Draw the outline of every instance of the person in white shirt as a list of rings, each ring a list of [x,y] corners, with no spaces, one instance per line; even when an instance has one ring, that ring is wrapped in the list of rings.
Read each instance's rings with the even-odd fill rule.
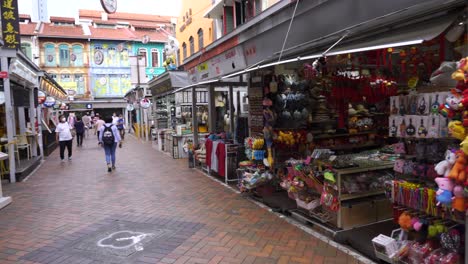
[[[87,112],[82,118],[82,120],[85,126],[86,135],[88,138],[89,134],[89,128],[90,130],[92,126],[91,123],[91,118]]]
[[[119,119],[118,115],[114,112],[112,118],[112,124],[116,126],[117,126]]]
[[[62,162],[64,161],[65,157],[65,148],[67,148],[68,156],[68,160],[70,160],[71,162],[72,156],[72,143],[73,137],[71,132],[71,128],[64,115],[60,115],[62,116],[59,116],[59,122],[60,122],[57,126],[55,130],[56,134],[56,140],[58,141],[60,148],[60,157]]]
[[[95,123],[95,134],[97,134],[98,140],[99,142],[99,135],[101,127],[105,124],[104,120],[103,120],[98,116],[97,115],[97,119]]]

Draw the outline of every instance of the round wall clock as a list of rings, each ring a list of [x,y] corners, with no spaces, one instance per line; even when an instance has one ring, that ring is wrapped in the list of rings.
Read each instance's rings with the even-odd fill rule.
[[[106,13],[111,14],[115,13],[117,9],[117,0],[101,0],[101,4]]]
[[[97,50],[94,55],[94,60],[96,65],[101,65],[103,62],[104,58],[104,54],[101,52],[103,51]]]

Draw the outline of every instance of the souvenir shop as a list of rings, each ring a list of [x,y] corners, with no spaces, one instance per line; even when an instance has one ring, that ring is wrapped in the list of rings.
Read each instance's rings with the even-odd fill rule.
[[[201,138],[208,130],[208,93],[206,88],[196,88],[193,96],[192,89],[184,88],[189,86],[187,72],[179,71],[167,71],[167,72],[150,81],[148,85],[152,93],[154,120],[154,138],[159,150],[169,154],[173,158],[188,158],[188,146],[192,144],[194,135],[193,116],[196,116],[198,126],[197,130]],[[195,114],[192,114],[192,107],[196,108]]]
[[[285,63],[250,71],[248,91],[250,136],[244,139],[241,153],[237,147],[239,189],[278,211],[292,216],[331,236],[337,241],[349,245],[373,259],[391,263],[463,263],[465,248],[466,197],[468,193],[466,173],[468,157],[468,133],[464,131],[468,124],[468,37],[466,29],[467,19],[459,11],[437,20],[420,22],[409,31],[398,29],[381,38],[355,39],[339,43],[328,50],[326,58],[321,53]],[[195,159],[210,167],[214,163],[223,174],[227,165],[217,163],[236,151],[227,141],[216,144],[217,139],[225,137],[224,133],[212,134],[202,147],[195,151]]]
[[[41,118],[38,120],[42,139],[38,141],[41,143],[40,148],[44,156],[49,156],[58,146],[55,137],[55,128],[59,122],[58,121],[59,111],[62,104],[61,100],[65,100],[67,98],[67,94],[59,84],[48,74],[44,73],[40,80],[39,90],[37,98],[38,102],[38,116]]]

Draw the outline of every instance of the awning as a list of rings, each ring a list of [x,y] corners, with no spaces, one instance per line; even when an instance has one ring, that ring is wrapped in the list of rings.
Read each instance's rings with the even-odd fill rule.
[[[217,18],[223,15],[224,0],[217,0],[208,10],[203,16],[205,18]]]
[[[189,85],[188,73],[184,71],[167,71],[155,79],[151,80],[148,84],[148,88],[151,89],[152,95],[158,97],[164,96],[173,92],[175,89],[187,86]]]
[[[373,36],[365,36],[359,37],[359,35],[350,37],[351,41],[346,38],[326,55],[330,56],[347,53],[351,53],[369,50],[373,50],[385,48],[405,46],[410,45],[421,44],[422,42],[431,40],[437,37],[453,24],[458,17],[457,15],[449,15],[440,18],[427,20],[416,24],[412,24],[401,28],[393,28]]]
[[[62,100],[67,98],[67,94],[66,92],[48,73],[44,72],[43,76],[41,76],[40,82],[39,89],[45,93],[49,96],[51,96],[57,99],[62,99]]]

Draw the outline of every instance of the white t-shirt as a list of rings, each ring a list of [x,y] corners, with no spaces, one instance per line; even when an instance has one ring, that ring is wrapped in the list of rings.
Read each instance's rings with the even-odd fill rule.
[[[116,116],[111,117],[113,118],[112,124],[115,125],[119,124],[118,123],[119,118],[120,117]]]
[[[56,128],[56,133],[59,133],[59,141],[65,141],[72,140],[73,138],[70,129],[70,125],[66,122],[64,123],[59,123]]]

